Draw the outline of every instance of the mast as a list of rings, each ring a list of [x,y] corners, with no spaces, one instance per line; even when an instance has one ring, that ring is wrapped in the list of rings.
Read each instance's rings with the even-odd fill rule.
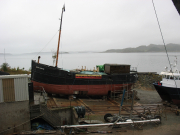
[[[63,12],[65,12],[65,4],[62,9],[62,12],[60,21],[60,25],[59,34],[58,45],[57,49],[56,62],[56,66],[57,68],[58,60],[59,50],[60,42],[61,28],[62,24]]]

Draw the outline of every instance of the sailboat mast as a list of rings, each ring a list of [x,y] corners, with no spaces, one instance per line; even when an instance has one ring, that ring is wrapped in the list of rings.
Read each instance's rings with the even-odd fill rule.
[[[60,21],[60,25],[59,34],[58,45],[57,49],[56,62],[56,66],[57,68],[58,60],[59,51],[60,41],[61,30],[62,24],[63,12],[65,12],[65,4],[62,9],[62,12]]]

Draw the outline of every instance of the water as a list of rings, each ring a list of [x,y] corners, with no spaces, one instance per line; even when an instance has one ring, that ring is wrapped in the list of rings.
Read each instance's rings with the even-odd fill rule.
[[[165,53],[70,53],[68,54],[60,54],[59,56],[58,67],[66,69],[71,69],[82,68],[82,66],[86,66],[86,69],[92,69],[97,65],[101,65],[106,63],[127,64],[131,65],[131,67],[137,67],[138,72],[155,72],[159,73],[164,70],[165,66],[169,67],[169,65],[167,57]],[[37,60],[37,58],[36,54],[22,54],[20,55],[6,55],[4,60],[4,55],[0,55],[0,66],[6,60],[7,63],[13,68],[15,67],[24,68],[27,70],[29,70],[31,66],[31,60],[33,59]],[[41,56],[40,63],[46,64],[49,65],[53,65],[52,53],[41,53],[43,54],[38,54]],[[180,59],[180,53],[168,53],[171,63],[174,63],[174,56],[177,56],[178,60],[179,63]]]

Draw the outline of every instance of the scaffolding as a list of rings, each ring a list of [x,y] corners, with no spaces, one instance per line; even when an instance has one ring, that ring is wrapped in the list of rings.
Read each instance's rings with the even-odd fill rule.
[[[129,85],[129,83],[122,83],[124,84],[120,86],[118,85],[113,85],[113,87],[111,87],[111,98],[115,100],[116,99],[120,99],[122,96],[124,88],[126,90],[125,95],[124,99],[125,98],[127,101],[129,99],[132,94],[132,92],[129,92],[132,90]]]

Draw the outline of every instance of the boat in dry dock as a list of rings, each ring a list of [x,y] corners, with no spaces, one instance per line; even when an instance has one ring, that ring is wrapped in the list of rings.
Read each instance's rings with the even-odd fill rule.
[[[32,61],[31,80],[33,84],[35,90],[39,89],[42,86],[47,93],[59,94],[68,95],[106,95],[110,94],[111,91],[119,90],[123,90],[125,88],[130,91],[132,85],[134,84],[136,80],[135,73],[131,73],[130,70],[130,65],[107,64],[104,65],[104,71],[99,72],[87,71],[72,71],[64,70],[60,68],[46,65]]]
[[[172,70],[168,70],[167,66],[166,68],[165,66],[165,71],[161,72],[160,75],[162,75],[162,81],[157,83],[153,83],[154,86],[158,93],[162,99],[163,100],[167,101],[172,102],[175,104],[180,105],[180,73],[177,67],[177,56],[174,61],[173,69]]]
[[[40,90],[38,89],[44,90],[48,93],[56,94],[71,95],[83,95],[102,96],[106,96],[110,94],[115,91],[119,91],[119,94],[122,89],[130,90],[132,85],[135,83],[136,79],[136,73],[132,72],[130,72],[130,65],[118,64],[106,64],[98,66],[96,66],[97,70],[92,71],[80,70],[73,70],[75,71],[66,70],[57,67],[59,50],[60,40],[62,22],[63,12],[65,11],[65,7],[63,7],[62,10],[60,25],[59,36],[57,51],[56,60],[56,66],[51,66],[39,63],[39,59],[38,62],[32,60],[31,71],[31,81],[33,82],[34,90]]]

